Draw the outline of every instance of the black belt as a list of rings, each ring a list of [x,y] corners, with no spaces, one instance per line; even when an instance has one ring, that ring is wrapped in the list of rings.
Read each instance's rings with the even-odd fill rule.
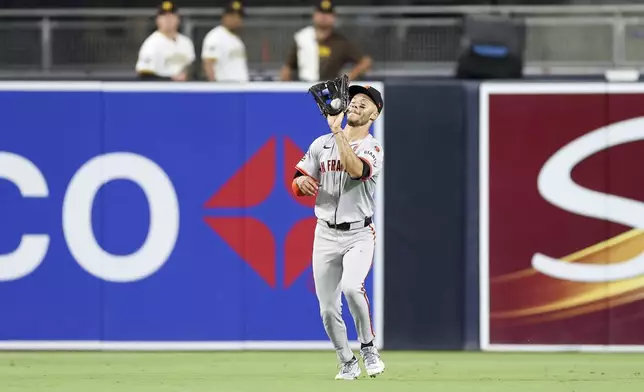
[[[351,229],[352,224],[356,223],[360,223],[358,222],[348,223],[332,224],[328,222],[326,222],[329,228],[336,229],[342,231],[347,231]],[[370,225],[372,223],[372,219],[371,217],[367,217],[364,221],[364,225],[361,227],[366,227]]]

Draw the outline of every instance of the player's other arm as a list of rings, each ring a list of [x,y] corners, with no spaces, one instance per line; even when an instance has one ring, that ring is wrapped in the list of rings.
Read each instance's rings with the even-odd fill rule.
[[[305,155],[295,167],[296,170],[292,182],[292,191],[297,196],[312,196],[316,195],[318,190],[319,166],[319,162],[317,148],[317,140],[310,147]]]
[[[188,60],[186,65],[182,71],[172,79],[178,81],[186,81],[189,79],[193,69],[193,64],[196,58],[196,56],[193,42],[187,37],[182,37],[185,39],[187,50]]]
[[[215,76],[214,67],[216,60],[217,59],[211,58],[204,58],[203,61],[203,66],[204,74],[205,74],[208,81],[215,81]]]
[[[299,197],[302,196],[313,196],[317,194],[318,188],[318,184],[316,180],[309,176],[303,174],[299,171],[296,171],[294,177],[292,184],[292,190],[295,195]]]
[[[358,158],[364,163],[365,167],[363,174],[359,179],[366,181],[379,174],[382,168],[384,157],[382,150],[382,148],[379,144],[375,143],[364,148],[357,153]],[[357,180],[359,178],[353,178]]]
[[[356,80],[370,70],[372,66],[372,59],[367,56],[363,56],[357,63],[349,72],[348,76],[350,80]]]
[[[353,81],[357,79],[363,75],[371,69],[373,61],[369,56],[365,55],[355,42],[347,41],[346,61],[355,64],[348,74],[349,79]]]
[[[204,40],[202,51],[202,59],[203,69],[205,74],[208,81],[215,81],[216,79],[214,68],[216,62],[221,55],[222,48],[221,43],[218,43],[216,38],[213,33],[209,33]]]
[[[293,76],[294,72],[297,68],[297,46],[294,41],[289,50],[285,63],[282,67],[280,73],[280,81],[290,81],[294,79]]]

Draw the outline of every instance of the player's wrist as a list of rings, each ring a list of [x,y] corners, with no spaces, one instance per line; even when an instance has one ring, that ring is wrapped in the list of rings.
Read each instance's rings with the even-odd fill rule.
[[[292,190],[295,195],[299,197],[300,196],[304,196],[304,192],[301,190],[300,183],[300,178],[303,178],[303,176],[302,176],[294,179],[292,183]]]

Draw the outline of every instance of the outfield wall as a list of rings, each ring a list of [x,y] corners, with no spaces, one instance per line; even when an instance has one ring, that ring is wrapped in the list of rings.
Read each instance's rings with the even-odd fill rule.
[[[311,199],[295,198],[289,189],[295,166],[314,139],[329,129],[308,91],[308,84],[261,84],[246,85],[123,83],[0,83],[0,106],[3,114],[0,141],[0,316],[0,349],[326,349],[331,347],[320,321],[310,265],[314,220]],[[380,233],[373,270],[364,285],[372,297],[374,327],[383,328],[382,254],[385,235]],[[384,121],[373,128],[374,135],[384,139]],[[376,228],[382,224],[384,214],[380,210],[375,217]],[[350,339],[356,340],[355,328],[350,329]],[[384,200],[382,184],[377,197]]]
[[[205,84],[0,82],[0,103],[3,115],[0,142],[0,349],[141,349],[145,350],[330,349],[319,318],[310,269],[313,217],[310,201],[293,198],[288,191],[292,168],[315,137],[328,130],[304,84],[256,83],[243,86]],[[644,85],[591,83],[485,83],[450,81],[401,81],[378,85],[385,93],[385,114],[373,130],[383,143],[386,155],[376,218],[378,245],[372,273],[367,280],[378,343],[388,349],[587,350],[639,350],[644,348],[642,329],[642,275],[644,179],[639,168],[644,151],[641,116]],[[350,338],[356,340],[354,325],[345,309]]]

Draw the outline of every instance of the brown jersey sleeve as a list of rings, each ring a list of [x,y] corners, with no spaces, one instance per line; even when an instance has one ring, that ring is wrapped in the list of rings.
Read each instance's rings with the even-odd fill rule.
[[[290,68],[294,70],[295,69],[297,69],[297,45],[295,41],[293,41],[289,50],[287,56],[285,64]]]
[[[364,53],[359,45],[345,37],[345,61],[352,63],[357,63],[364,57]]]

